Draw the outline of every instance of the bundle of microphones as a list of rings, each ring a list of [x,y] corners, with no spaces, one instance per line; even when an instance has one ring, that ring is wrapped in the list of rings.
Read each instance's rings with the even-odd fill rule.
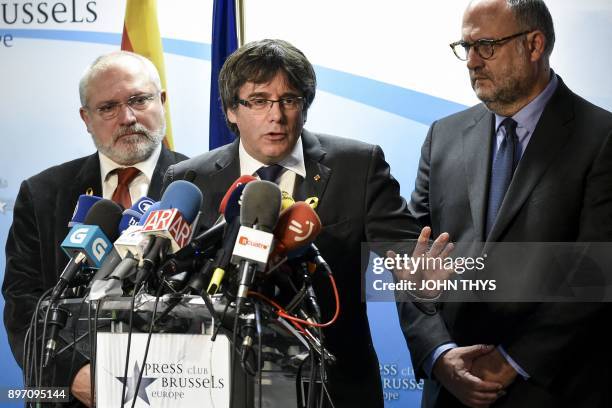
[[[203,196],[198,187],[185,179],[170,183],[158,203],[144,196],[130,208],[125,210],[111,200],[85,195],[80,197],[70,224],[71,229],[61,246],[70,259],[50,295],[45,320],[49,327],[49,335],[44,334],[41,343],[46,345],[42,366],[47,366],[57,352],[57,332],[64,327],[67,315],[58,304],[60,299],[74,297],[95,303],[110,298],[143,294],[167,295],[169,299],[153,323],[161,325],[163,317],[187,295],[202,297],[219,327],[231,334],[234,348],[239,351],[244,364],[249,358],[255,337],[261,338],[261,326],[274,325],[289,335],[297,338],[323,366],[335,358],[325,350],[321,328],[333,324],[339,313],[338,294],[331,271],[313,242],[323,227],[311,203],[295,201],[274,183],[258,180],[251,176],[242,176],[231,185],[220,203],[218,220],[209,229],[199,226]],[[312,281],[315,273],[326,273],[335,296],[336,309],[331,320],[323,324]],[[232,328],[220,314],[219,309],[234,316]],[[249,367],[248,372],[259,371],[261,360]]]

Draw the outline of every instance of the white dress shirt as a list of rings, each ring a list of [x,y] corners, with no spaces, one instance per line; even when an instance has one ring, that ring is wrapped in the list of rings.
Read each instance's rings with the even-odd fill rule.
[[[100,168],[103,198],[111,199],[118,183],[118,175],[112,172],[118,168],[127,167],[134,167],[140,170],[140,174],[133,179],[129,186],[130,197],[133,203],[147,194],[157,162],[161,152],[161,142],[151,155],[144,161],[135,164],[131,166],[123,166],[118,164],[100,152],[98,152],[100,161]]]

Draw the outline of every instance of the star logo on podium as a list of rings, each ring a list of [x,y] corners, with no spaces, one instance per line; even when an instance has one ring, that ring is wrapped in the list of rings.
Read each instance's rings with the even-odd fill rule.
[[[136,393],[136,387],[140,373],[140,370],[137,362],[134,362],[133,375],[127,378],[121,377],[114,377],[122,383],[126,385],[126,395],[123,404],[127,402],[131,402],[134,397]],[[143,376],[141,380],[140,386],[137,392],[137,396],[141,399],[149,406],[150,404],[148,397],[146,393],[146,388],[158,379],[156,378]]]

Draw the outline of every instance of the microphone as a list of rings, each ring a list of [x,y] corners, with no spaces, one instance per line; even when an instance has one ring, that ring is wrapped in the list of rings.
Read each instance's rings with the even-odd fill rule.
[[[96,196],[84,194],[79,196],[76,204],[71,221],[68,223],[68,227],[72,227],[75,225],[83,223],[86,215],[94,204],[103,198]]]
[[[166,190],[160,202],[160,209],[151,212],[146,221],[142,230],[143,235],[149,235],[167,239],[170,244],[169,253],[175,253],[187,244],[191,240],[192,229],[190,225],[195,220],[201,206],[203,198],[200,190],[192,183],[182,180],[178,180],[171,183]]]
[[[274,234],[277,240],[274,252],[277,254],[286,254],[289,252],[312,243],[321,231],[322,226],[320,219],[314,210],[306,202],[296,202],[280,214],[278,223],[274,231]]]
[[[137,202],[132,205],[132,207],[123,211],[123,215],[120,221],[119,226],[119,232],[123,233],[128,227],[138,225],[141,218],[155,201],[149,197],[143,196]]]
[[[219,213],[224,214],[226,210],[227,204],[231,196],[235,190],[241,186],[243,186],[250,182],[258,180],[254,176],[248,175],[243,175],[233,182],[231,186],[228,189],[220,203],[219,208]],[[241,188],[244,189],[244,187]]]
[[[220,210],[224,215],[226,225],[222,247],[218,250],[215,259],[215,268],[207,290],[208,295],[214,295],[217,291],[225,274],[226,270],[230,264],[234,246],[240,227],[240,205],[243,192],[248,183],[257,180],[251,176],[242,176],[232,184],[226,193],[220,205]]]
[[[94,269],[99,268],[112,249],[112,241],[118,237],[118,225],[122,210],[119,205],[110,200],[102,199],[96,202],[88,212],[83,224],[73,226],[69,233],[60,246],[71,259],[61,274],[58,282],[52,292],[50,302],[55,302],[73,279],[84,263]]]
[[[89,285],[90,289],[90,299],[95,300],[101,284],[96,282],[107,278],[118,268],[122,260],[127,257],[140,259],[144,250],[150,238],[145,238],[139,233],[150,212],[159,207],[159,203],[152,203],[140,217],[138,224],[129,226],[119,237],[113,244],[113,249],[91,280]],[[133,207],[138,205],[139,209],[144,208],[137,202]],[[137,260],[134,263],[126,262],[125,265],[136,264]],[[125,212],[121,220],[125,219]]]
[[[49,305],[51,316],[50,322],[51,326],[49,338],[46,343],[42,365],[47,366],[56,353],[58,332],[64,327],[67,319],[68,313],[60,307],[54,307],[54,304],[73,280],[84,264],[92,268],[99,268],[112,249],[111,240],[117,239],[118,231],[118,224],[122,210],[120,206],[110,200],[100,199],[95,202],[85,216],[83,224],[77,224],[73,226],[61,246],[65,253],[71,258],[61,275],[50,296]]]
[[[271,250],[274,236],[272,232],[278,220],[281,203],[281,193],[279,187],[271,182],[258,180],[247,184],[244,190],[240,215],[240,228],[234,246],[232,257],[232,262],[240,265],[240,277],[236,305],[237,313],[243,301],[247,297],[247,293],[256,272],[265,269]]]
[[[171,183],[164,193],[160,202],[160,209],[151,212],[142,229],[142,235],[155,238],[149,245],[150,249],[143,256],[144,266],[137,276],[137,282],[140,282],[157,262],[167,254],[175,253],[185,246],[190,242],[193,232],[191,224],[196,224],[203,198],[200,190],[192,183],[182,180],[178,180]]]
[[[285,258],[287,253],[295,251],[302,248],[308,248],[322,230],[322,225],[318,216],[309,204],[302,202],[297,202],[280,214],[279,221],[275,229],[276,244],[275,251],[276,259]],[[302,298],[305,294],[310,305],[311,311],[317,321],[320,320],[320,309],[317,303],[308,266],[303,259],[297,266],[302,275],[303,287],[303,293],[296,296],[296,300]],[[283,260],[278,261],[277,265],[283,262]]]
[[[281,210],[282,211],[284,211],[295,203],[295,201],[291,195],[287,192],[286,191],[282,191]]]

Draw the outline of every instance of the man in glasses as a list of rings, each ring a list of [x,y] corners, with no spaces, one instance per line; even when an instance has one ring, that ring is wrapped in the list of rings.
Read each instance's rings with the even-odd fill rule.
[[[163,177],[168,166],[185,159],[184,155],[170,151],[162,143],[165,133],[164,103],[165,97],[157,70],[149,60],[137,54],[120,51],[100,56],[88,67],[79,83],[81,105],[80,114],[97,149],[96,153],[48,169],[24,181],[15,202],[13,223],[8,235],[6,249],[6,271],[2,290],[6,301],[4,319],[13,353],[19,364],[23,367],[22,357],[24,336],[37,301],[44,291],[54,286],[68,259],[61,249],[60,244],[69,231],[68,225],[80,194],[90,194],[114,200],[125,208],[145,195],[153,199],[160,199]],[[72,353],[64,353],[55,357],[54,374],[57,385],[70,386],[72,394],[87,405],[91,405],[89,374],[89,366],[85,357],[76,352],[75,361],[71,363]]]
[[[194,181],[204,192],[203,223],[210,226],[218,217],[219,203],[232,182],[242,175],[252,175],[274,182],[297,201],[312,197],[319,201],[316,210],[324,228],[315,243],[329,264],[337,280],[341,312],[335,324],[323,330],[326,346],[337,359],[335,364],[328,366],[328,389],[335,408],[364,407],[383,407],[383,397],[378,364],[371,339],[365,304],[361,299],[363,274],[369,254],[360,252],[361,242],[405,240],[418,237],[419,231],[407,209],[406,202],[399,196],[399,185],[391,175],[380,148],[353,140],[313,133],[304,129],[308,111],[315,97],[316,79],[313,67],[300,50],[283,40],[263,40],[246,44],[228,57],[219,75],[219,88],[228,127],[239,136],[234,142],[169,168],[166,183],[182,178],[188,170],[197,171]],[[335,300],[328,280],[322,273],[312,276],[324,323],[331,319],[335,310]],[[295,400],[275,401],[289,407],[296,404]]]
[[[552,18],[545,4],[538,0],[475,0],[468,5],[463,17],[461,40],[450,45],[457,58],[466,62],[472,87],[481,104],[433,123],[423,146],[416,186],[409,206],[422,225],[432,225],[434,236],[445,230],[459,242],[543,242],[612,241],[612,114],[591,104],[573,93],[550,67],[549,60],[555,40]],[[428,407],[485,406],[514,407],[610,407],[610,341],[600,333],[604,317],[604,303],[498,303],[492,303],[441,303],[428,315],[409,303],[400,306],[403,329],[418,377],[427,379],[422,404]],[[506,268],[508,282],[519,271]],[[542,269],[555,267],[550,263]]]

